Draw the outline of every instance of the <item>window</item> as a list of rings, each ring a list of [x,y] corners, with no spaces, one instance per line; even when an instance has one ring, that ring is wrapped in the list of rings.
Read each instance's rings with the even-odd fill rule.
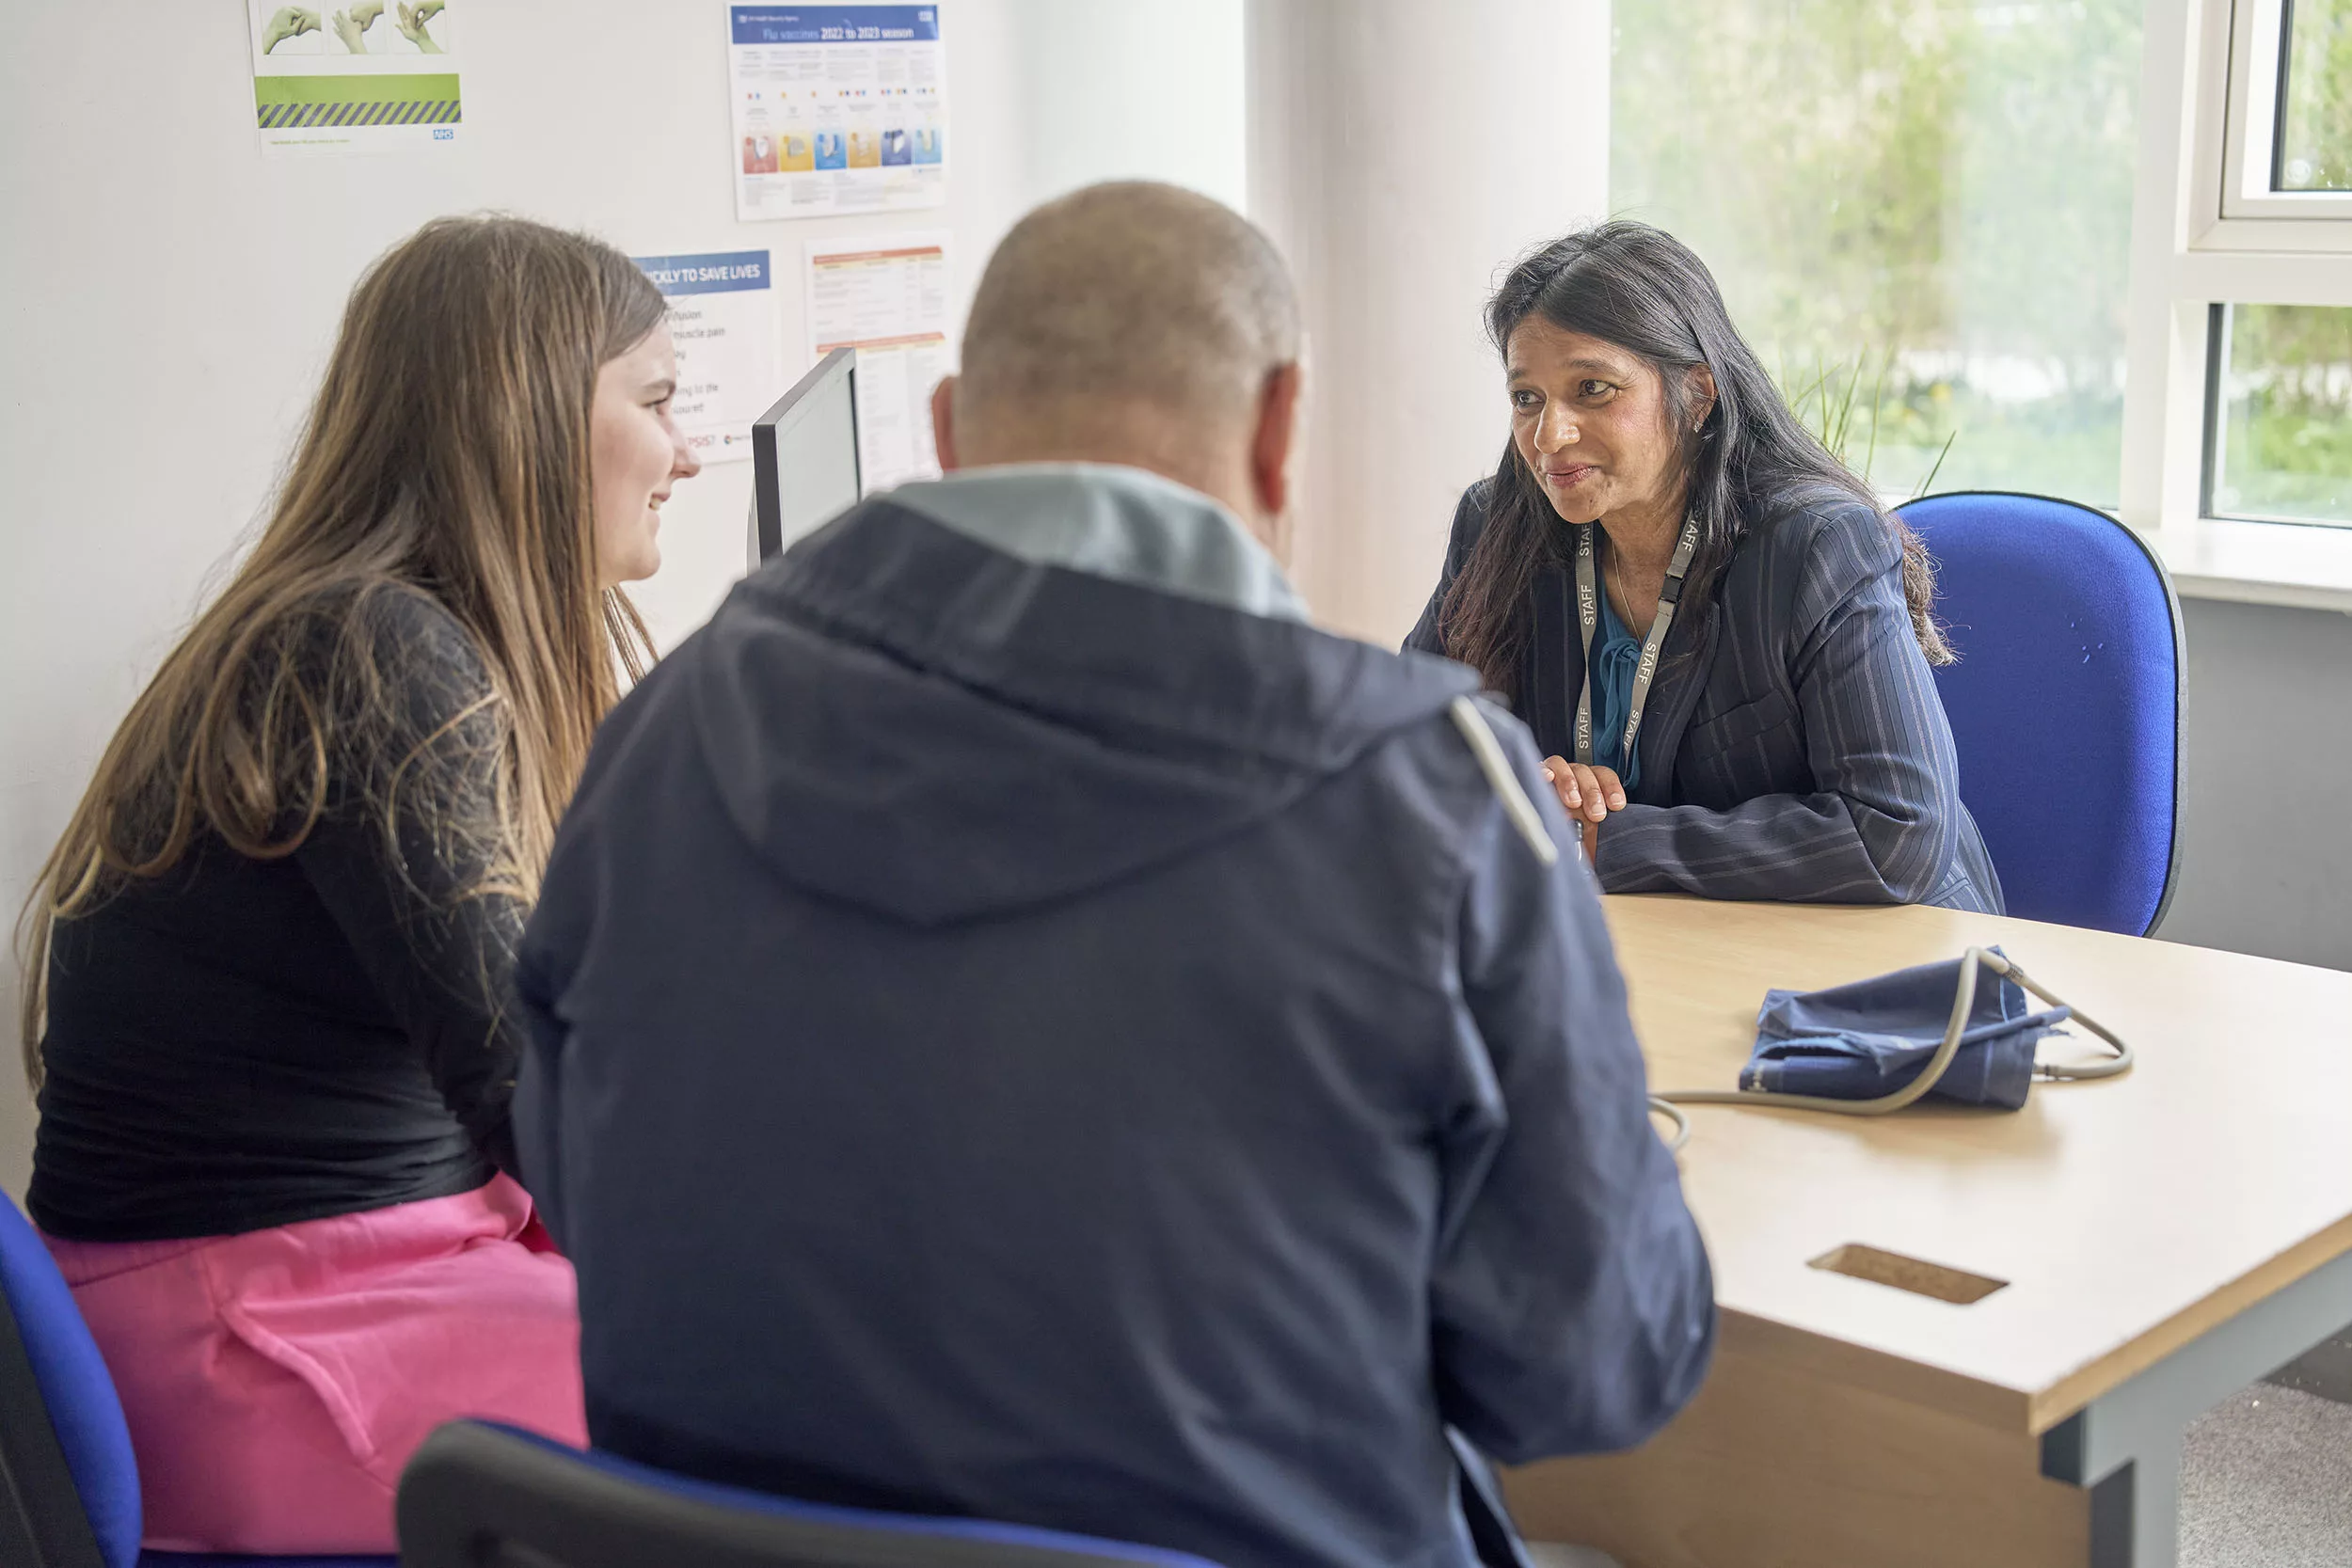
[[[2282,29],[2286,46],[2280,74],[2279,125],[2272,184],[2280,191],[2352,192],[2352,0],[2293,0]]]
[[[1668,227],[1708,261],[1740,325],[1815,426],[1886,496],[1973,486],[2037,490],[2108,507],[2140,529],[2202,529],[2202,519],[2352,525],[2352,0],[1616,0],[1611,126],[1612,210]],[[2352,535],[2304,529],[2295,547],[2352,561]]]
[[[1844,435],[1842,455],[1886,495],[1905,498],[1933,475],[1933,488],[2026,488],[2111,506],[2118,501],[2143,0],[1622,0],[1614,8],[1611,208],[1673,230],[1708,260],[1741,328],[1814,424]]]
[[[2225,218],[2289,220],[2352,219],[2352,0],[2235,0],[2230,37],[2229,102],[2220,214]]]
[[[2211,429],[2206,513],[2218,517],[2352,525],[2352,309],[2258,305],[2215,308],[2212,333]]]
[[[2175,341],[2170,360],[2143,341],[2149,370],[2125,421],[2162,475],[2160,490],[2124,512],[2134,521],[2167,523],[2189,518],[2352,525],[2352,0],[2190,0],[2185,40],[2206,55],[2190,75],[2185,124],[2198,155],[2185,184],[2185,241],[2168,259]],[[2182,416],[2193,409],[2204,423],[2200,472],[2187,472],[2181,452]],[[2143,144],[2143,163],[2162,173],[2168,152],[2160,130]],[[2192,358],[2204,372],[2191,389]],[[2152,318],[2143,341],[2162,330]]]

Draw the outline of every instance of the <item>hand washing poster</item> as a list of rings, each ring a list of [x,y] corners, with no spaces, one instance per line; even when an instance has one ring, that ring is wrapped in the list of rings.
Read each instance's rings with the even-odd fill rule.
[[[267,0],[247,0],[257,122],[264,154],[272,157],[371,153],[453,146],[459,135],[460,98],[453,18],[446,0],[351,0],[342,7],[274,5]]]
[[[753,250],[632,258],[671,303],[670,325],[677,355],[679,382],[672,404],[673,416],[693,451],[707,463],[751,458],[750,426],[784,388],[777,375],[778,324],[770,251]]]
[[[944,53],[936,5],[731,6],[729,54],[738,218],[748,221],[933,207],[945,202],[946,112]]]
[[[948,334],[948,236],[938,231],[806,242],[806,322],[810,365],[838,346],[857,349],[856,398],[862,488],[868,495],[896,484],[939,476],[930,407],[932,391],[954,366]]]

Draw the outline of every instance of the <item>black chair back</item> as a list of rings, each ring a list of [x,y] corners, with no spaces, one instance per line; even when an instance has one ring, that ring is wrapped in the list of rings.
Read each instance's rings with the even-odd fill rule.
[[[671,1477],[601,1454],[580,1454],[508,1429],[465,1420],[441,1427],[423,1444],[403,1473],[396,1503],[402,1568],[1135,1568],[1137,1563],[1198,1562],[1176,1554],[1103,1543],[1104,1554],[987,1537],[1045,1534],[943,1519],[934,1528],[910,1528],[903,1515],[878,1515],[872,1527],[853,1522],[856,1511],[814,1506]]]

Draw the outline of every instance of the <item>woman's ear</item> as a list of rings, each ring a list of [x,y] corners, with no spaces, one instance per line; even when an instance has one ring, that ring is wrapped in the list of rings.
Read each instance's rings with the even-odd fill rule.
[[[1718,387],[1710,367],[1703,363],[1691,367],[1686,373],[1686,402],[1690,409],[1690,428],[1692,435],[1698,434],[1712,412],[1718,398]]]

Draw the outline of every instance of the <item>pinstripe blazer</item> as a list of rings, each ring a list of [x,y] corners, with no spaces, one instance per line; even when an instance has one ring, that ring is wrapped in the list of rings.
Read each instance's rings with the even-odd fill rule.
[[[2000,913],[2000,885],[1976,826],[1959,799],[1955,744],[1929,667],[1915,641],[1901,586],[1899,545],[1870,508],[1840,496],[1790,507],[1751,528],[1705,607],[1686,605],[1669,631],[1640,738],[1642,786],[1601,828],[1595,871],[1607,892],[1680,891],[1723,898],[1846,903],[1922,903]],[[1547,755],[1572,755],[1572,721],[1584,666],[1569,570],[1555,564],[1540,571],[1532,591],[1532,637],[1512,705]],[[1406,647],[1441,654],[1438,610],[1486,523],[1484,481],[1464,494],[1455,515],[1443,577]]]

